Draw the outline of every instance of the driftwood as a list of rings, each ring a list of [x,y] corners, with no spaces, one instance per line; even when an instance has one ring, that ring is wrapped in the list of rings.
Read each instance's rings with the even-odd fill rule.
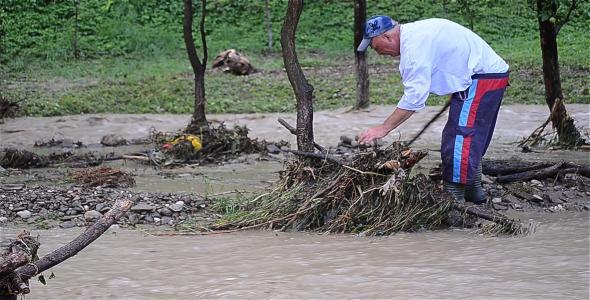
[[[524,172],[501,176],[498,176],[496,179],[497,182],[502,183],[508,183],[518,181],[527,181],[535,179],[543,179],[557,176],[559,169],[564,165],[563,161],[552,166],[540,169],[532,170]]]
[[[335,158],[327,154],[323,154],[307,152],[295,150],[286,150],[287,152],[292,153],[296,155],[305,157],[310,158],[318,159],[322,161],[327,161],[341,166],[345,165],[342,162]]]
[[[545,168],[549,167],[554,165],[554,163],[546,162],[528,162],[516,160],[484,160],[482,163],[482,172],[487,175],[494,176],[505,175],[523,172]]]
[[[16,294],[26,294],[30,292],[28,285],[28,280],[33,277],[57,265],[75,255],[93,242],[98,238],[112,225],[130,209],[133,204],[131,200],[126,199],[124,200],[118,200],[114,205],[112,209],[105,214],[95,223],[86,229],[83,233],[67,244],[55,250],[49,254],[32,263],[27,263],[7,273],[0,273],[0,295],[12,295],[9,297],[4,297],[4,299],[16,299]]]
[[[36,239],[31,237],[29,231],[24,231],[20,234],[19,234],[16,240],[12,241],[7,250],[0,258],[0,275],[8,273],[20,267],[29,263],[35,257],[40,244]]]
[[[484,160],[482,163],[482,171],[485,175],[496,176],[496,181],[500,183],[507,183],[521,181],[526,181],[534,179],[540,180],[543,179],[551,178],[568,173],[575,173],[590,178],[590,165],[585,165],[568,162],[527,162],[515,160]]]

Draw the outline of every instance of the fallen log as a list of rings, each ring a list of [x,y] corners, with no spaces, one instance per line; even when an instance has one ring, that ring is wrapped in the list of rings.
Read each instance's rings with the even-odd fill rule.
[[[70,242],[38,260],[32,263],[28,263],[5,275],[0,275],[0,295],[10,295],[14,297],[2,296],[6,299],[16,299],[16,295],[29,293],[28,280],[33,277],[57,265],[78,253],[97,239],[112,225],[130,209],[133,203],[129,198],[123,200],[117,200],[112,209],[105,214],[97,221],[89,227],[80,235]]]
[[[546,168],[554,165],[556,163],[544,162],[530,162],[515,160],[483,160],[482,165],[482,172],[486,175],[493,176],[506,175],[540,169]]]
[[[569,173],[575,173],[590,178],[590,166],[569,162],[530,162],[515,160],[484,160],[482,163],[482,170],[483,174],[491,176],[497,176],[497,182],[503,183],[508,182],[512,182],[520,180],[543,179],[550,178]]]
[[[560,169],[566,163],[562,162],[553,165],[549,167],[523,172],[502,176],[498,176],[496,179],[497,182],[502,183],[507,183],[519,181],[527,181],[535,179],[540,180],[538,179],[543,179],[553,177],[557,175]]]

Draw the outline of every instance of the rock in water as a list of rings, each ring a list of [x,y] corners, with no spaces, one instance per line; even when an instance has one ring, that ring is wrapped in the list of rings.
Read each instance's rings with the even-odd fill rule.
[[[103,136],[103,138],[101,140],[101,144],[105,146],[116,146],[125,145],[127,144],[127,140],[122,137],[118,135],[112,134],[108,134],[110,135]]]

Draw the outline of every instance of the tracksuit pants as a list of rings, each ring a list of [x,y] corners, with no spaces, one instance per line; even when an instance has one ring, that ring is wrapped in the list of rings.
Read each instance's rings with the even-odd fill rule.
[[[509,74],[507,72],[494,74],[477,74],[472,77],[472,85],[466,90],[452,95],[448,120],[442,134],[441,153],[443,179],[449,182],[464,184],[472,184],[478,167],[490,143],[495,127],[497,116],[508,81]]]

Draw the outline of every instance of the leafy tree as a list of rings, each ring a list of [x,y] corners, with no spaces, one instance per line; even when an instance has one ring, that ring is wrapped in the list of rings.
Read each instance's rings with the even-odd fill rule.
[[[584,143],[577,128],[575,127],[573,119],[569,116],[563,103],[564,96],[562,91],[558,57],[557,36],[561,29],[570,19],[572,13],[576,8],[578,4],[576,0],[537,0],[534,5],[537,15],[543,64],[543,77],[545,88],[545,100],[551,112],[551,121],[553,126],[557,131],[559,142],[565,145],[574,146]],[[563,6],[567,6],[567,10],[563,11]]]
[[[295,35],[297,27],[303,8],[303,0],[289,0],[281,32],[281,42],[284,65],[290,82],[294,91],[297,101],[297,143],[299,151],[314,152],[313,121],[313,86],[309,84],[302,70],[298,60],[295,48]]]
[[[205,87],[204,83],[207,60],[208,55],[207,50],[206,35],[204,25],[206,10],[206,0],[201,0],[201,6],[200,33],[203,50],[203,60],[201,61],[197,53],[193,36],[192,29],[194,10],[192,0],[184,0],[184,8],[183,35],[189,60],[194,74],[194,111],[190,122],[186,129],[186,132],[195,133],[200,133],[208,128],[208,123],[205,114],[205,106],[206,102],[205,95]]]

